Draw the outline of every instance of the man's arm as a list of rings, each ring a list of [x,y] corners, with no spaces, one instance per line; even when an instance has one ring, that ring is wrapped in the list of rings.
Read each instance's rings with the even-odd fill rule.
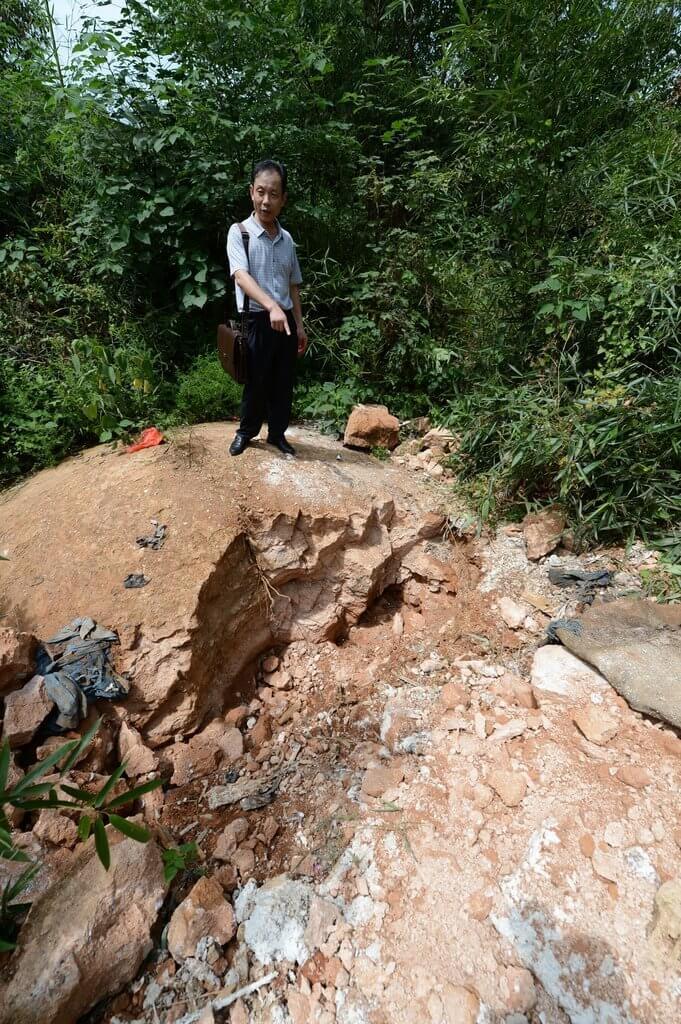
[[[303,323],[299,284],[290,284],[290,292],[293,304],[293,312],[297,328],[298,346],[298,354],[303,355],[306,350],[308,342],[308,338]]]
[[[274,330],[284,332],[289,335],[291,333],[285,313],[275,301],[259,286],[255,280],[246,270],[238,269],[233,275],[236,283],[242,291],[269,312],[271,325]]]

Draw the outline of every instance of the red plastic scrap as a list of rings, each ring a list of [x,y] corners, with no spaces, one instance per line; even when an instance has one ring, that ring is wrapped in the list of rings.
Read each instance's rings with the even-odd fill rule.
[[[164,442],[164,435],[157,427],[148,427],[141,432],[139,440],[126,448],[126,453],[134,453],[141,450],[159,445]]]

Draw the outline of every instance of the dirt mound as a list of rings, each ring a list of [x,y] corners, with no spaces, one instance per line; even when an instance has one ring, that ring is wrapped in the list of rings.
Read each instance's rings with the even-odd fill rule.
[[[170,444],[131,455],[114,453],[102,445],[36,476],[4,497],[1,506],[0,546],[11,553],[11,561],[2,565],[1,610],[9,623],[45,637],[77,615],[89,615],[99,622],[116,624],[123,645],[119,669],[130,674],[133,684],[125,708],[153,746],[193,730],[210,714],[221,710],[260,651],[296,639],[334,639],[357,621],[372,600],[401,576],[402,559],[429,532],[426,514],[437,500],[434,491],[403,469],[340,448],[333,442],[309,431],[296,433],[297,459],[287,459],[260,442],[236,460],[226,454],[234,428],[213,423],[179,433]],[[138,546],[135,539],[148,532],[151,519],[166,525],[167,535],[160,551]],[[141,588],[126,589],[122,583],[130,575],[143,575],[149,582]]]

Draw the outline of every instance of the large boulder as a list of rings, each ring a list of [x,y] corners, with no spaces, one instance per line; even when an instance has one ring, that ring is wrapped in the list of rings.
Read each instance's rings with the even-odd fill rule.
[[[358,405],[353,408],[347,423],[343,442],[345,446],[367,450],[376,447],[383,447],[392,450],[399,444],[399,422],[397,418],[390,414],[387,408],[381,405]]]
[[[151,749],[190,734],[237,700],[246,672],[262,652],[297,639],[332,640],[352,626],[382,590],[398,581],[406,552],[429,543],[418,535],[426,513],[433,510],[433,491],[405,468],[371,460],[311,431],[290,431],[299,457],[287,460],[269,446],[254,444],[237,460],[227,455],[235,427],[216,423],[177,432],[167,445],[130,454],[115,453],[103,445],[38,474],[2,499],[0,546],[23,551],[2,583],[2,605],[22,608],[22,621],[35,635],[48,637],[77,615],[87,615],[118,630],[122,644],[114,650],[118,670],[128,672],[132,683],[125,705],[128,723]],[[149,530],[149,520],[159,518],[168,530],[161,550],[137,549],[135,539]],[[141,589],[124,589],[123,580],[132,572],[143,572],[150,582]],[[451,557],[466,566],[465,556],[452,548]],[[37,576],[43,577],[40,586],[30,586]]]
[[[598,602],[587,608],[581,616],[570,621],[556,624],[556,635],[570,652],[598,669],[616,691],[636,710],[662,719],[677,728],[681,727],[681,607],[672,605],[666,606],[640,599],[621,599],[610,602]]]
[[[164,898],[166,888],[160,852],[155,843],[139,844],[129,838],[111,846],[111,867],[106,872],[96,857],[92,841],[75,856],[66,874],[35,903],[20,934],[18,949],[14,956],[15,971],[4,992],[0,992],[0,1024],[71,1024],[101,999],[113,994],[133,978],[152,947],[151,932]]]

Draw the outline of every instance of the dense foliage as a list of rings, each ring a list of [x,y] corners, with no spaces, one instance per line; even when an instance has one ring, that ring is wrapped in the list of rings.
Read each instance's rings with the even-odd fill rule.
[[[226,289],[224,247],[227,227],[249,210],[245,184],[253,160],[269,154],[286,161],[291,177],[285,222],[299,242],[313,345],[299,384],[298,413],[336,423],[356,399],[383,400],[402,415],[429,411],[461,432],[460,473],[472,481],[485,512],[561,500],[577,525],[593,536],[670,534],[681,513],[681,353],[676,282],[681,244],[681,112],[677,104],[681,5],[663,0],[412,0],[232,2],[228,0],[128,0],[119,22],[89,25],[61,87],[50,58],[49,36],[29,0],[12,0],[0,43],[0,386],[0,456],[5,479],[55,459],[81,443],[120,436],[145,423],[221,417],[235,410],[237,395],[217,374],[210,347]]]

